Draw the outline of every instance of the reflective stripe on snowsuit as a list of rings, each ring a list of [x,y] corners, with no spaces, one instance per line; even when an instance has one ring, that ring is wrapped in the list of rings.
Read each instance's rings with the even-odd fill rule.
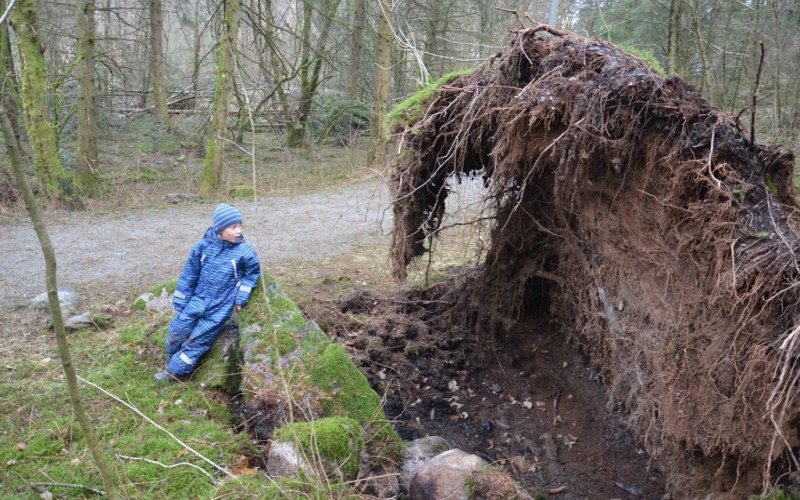
[[[166,368],[175,375],[187,375],[195,369],[199,360],[210,348],[232,313],[235,305],[243,306],[248,302],[250,293],[260,274],[260,262],[253,248],[241,237],[237,243],[231,243],[220,239],[213,229],[209,229],[203,239],[193,246],[177,285],[173,300],[179,314],[172,319],[165,347],[169,357]]]

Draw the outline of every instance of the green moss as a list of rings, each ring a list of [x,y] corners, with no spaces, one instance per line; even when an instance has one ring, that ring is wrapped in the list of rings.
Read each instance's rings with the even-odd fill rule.
[[[134,183],[141,183],[150,184],[154,183],[160,179],[160,173],[156,170],[146,167],[140,167],[140,168],[129,170],[127,174],[127,180]]]
[[[291,423],[277,429],[273,437],[277,440],[293,442],[297,445],[302,454],[309,458],[309,462],[317,462],[309,457],[319,457],[324,465],[326,476],[336,478],[340,480],[352,480],[358,476],[359,468],[359,462],[363,445],[359,424],[354,419],[338,416],[320,419],[310,422]]]
[[[343,347],[338,344],[329,343],[323,350],[310,353],[306,360],[312,384],[320,388],[327,397],[321,401],[327,415],[346,415],[368,429],[367,433],[371,444],[391,454],[400,453],[400,438],[391,426],[382,410],[380,397],[373,391],[363,373],[359,371],[346,354]]]
[[[636,57],[656,71],[660,76],[666,76],[666,72],[663,68],[651,49],[644,49],[644,50],[629,46],[617,46],[622,50]]]
[[[178,281],[177,277],[158,284],[147,290],[154,295],[159,296],[165,289],[167,294],[173,294],[176,288]]]
[[[255,196],[255,191],[252,186],[246,185],[236,185],[229,190],[229,194],[231,198],[236,199],[251,199]]]
[[[415,94],[397,104],[387,115],[385,121],[387,130],[395,130],[416,123],[422,116],[423,107],[435,97],[437,89],[459,77],[472,74],[476,68],[471,69],[451,72],[443,76],[434,82],[424,86]]]
[[[231,336],[226,329],[214,343],[208,353],[204,356],[201,364],[192,376],[192,380],[206,387],[221,389],[228,394],[233,395],[240,393],[242,382],[242,368],[243,362],[239,337]]]

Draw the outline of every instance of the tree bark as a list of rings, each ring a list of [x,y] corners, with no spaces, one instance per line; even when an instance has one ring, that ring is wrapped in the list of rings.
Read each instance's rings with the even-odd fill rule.
[[[74,179],[75,186],[88,196],[94,194],[99,184],[99,177],[96,170],[99,165],[99,158],[97,144],[97,117],[95,67],[95,44],[96,40],[94,19],[95,7],[95,0],[77,0],[76,4],[77,58],[78,62],[77,73],[79,89],[78,102],[78,118],[76,168]]]
[[[151,66],[153,97],[156,122],[162,125],[168,125],[168,114],[165,79],[165,66],[163,42],[164,37],[163,30],[163,15],[162,0],[150,0],[149,8],[150,22]]]
[[[19,151],[13,139],[14,132],[5,110],[0,106],[0,127],[6,142],[6,151],[18,186],[22,192],[24,201],[40,243],[45,260],[46,289],[59,353],[73,411],[80,425],[103,481],[106,495],[113,500],[120,498],[115,488],[109,466],[81,401],[77,378],[73,364],[66,336],[63,317],[58,298],[56,274],[56,259],[54,249],[43,221],[41,213],[32,192],[25,179],[21,163]]]
[[[380,0],[380,7],[378,13],[378,34],[376,63],[375,90],[371,135],[371,146],[367,160],[369,164],[383,161],[383,152],[385,139],[384,122],[388,101],[389,73],[392,39],[390,19],[392,5],[391,0]]]
[[[0,103],[5,109],[14,134],[13,135],[16,147],[19,151],[19,142],[20,132],[18,120],[19,114],[19,81],[15,70],[11,46],[11,42],[7,26],[0,26],[0,83],[2,90],[0,93]],[[0,10],[5,11],[8,4],[8,0],[0,0]]]
[[[346,93],[346,98],[349,102],[355,100],[359,95],[359,79],[361,75],[361,63],[364,50],[364,36],[366,24],[366,16],[367,4],[366,0],[355,0],[354,4],[353,19],[353,27],[349,60],[349,72]]]
[[[15,31],[20,63],[21,92],[25,125],[31,145],[37,177],[51,205],[75,209],[84,208],[75,195],[72,182],[63,170],[58,152],[55,131],[50,116],[47,100],[48,88],[43,46],[38,18],[38,0],[19,0],[11,14],[12,25]]]
[[[206,149],[200,195],[210,195],[220,187],[222,168],[224,138],[227,133],[227,121],[231,97],[232,72],[237,41],[240,13],[240,0],[224,0],[222,30],[217,55],[217,65],[215,87],[210,129]]]
[[[667,73],[671,75],[677,74],[684,75],[680,52],[680,30],[682,26],[683,10],[683,4],[684,0],[671,0],[670,3],[668,35],[667,64]]]
[[[313,5],[311,0],[303,0],[304,10],[302,41],[303,46],[299,72],[301,92],[298,108],[297,119],[289,128],[287,138],[287,146],[292,147],[301,147],[306,145],[306,129],[312,108],[313,100],[320,83],[320,75],[327,47],[327,41],[339,4],[339,0],[326,0],[322,14],[321,24],[318,28],[319,34],[316,42],[312,48]]]

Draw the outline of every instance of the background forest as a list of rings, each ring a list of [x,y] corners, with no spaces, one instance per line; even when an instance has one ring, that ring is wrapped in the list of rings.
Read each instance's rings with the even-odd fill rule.
[[[264,131],[284,146],[293,148],[334,141],[344,144],[357,137],[372,137],[372,160],[384,135],[383,117],[393,104],[449,72],[472,68],[499,50],[507,31],[533,19],[582,35],[603,38],[649,61],[667,75],[680,75],[718,107],[739,116],[748,129],[754,102],[757,140],[795,146],[800,115],[800,4],[789,0],[575,0],[516,2],[429,0],[223,0],[77,0],[73,2],[17,0],[2,31],[0,66],[4,75],[3,106],[26,151],[29,142],[39,189],[59,205],[81,206],[80,199],[101,192],[105,154],[126,149],[120,134],[134,126],[139,148],[169,153],[188,148],[204,156],[200,194],[216,192],[225,176],[224,152],[244,143],[246,130]],[[3,164],[1,193],[6,205],[18,200],[7,166]],[[759,66],[761,70],[757,97],[752,96]]]

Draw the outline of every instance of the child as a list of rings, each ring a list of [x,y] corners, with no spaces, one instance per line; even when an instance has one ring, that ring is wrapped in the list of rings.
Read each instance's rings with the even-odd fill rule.
[[[160,382],[191,374],[202,356],[208,351],[232,313],[247,304],[251,292],[261,273],[259,259],[253,248],[245,242],[241,230],[242,217],[239,211],[227,204],[219,204],[214,211],[212,220],[213,224],[200,241],[193,246],[178,282],[173,298],[173,304],[178,313],[171,322],[168,336],[165,346],[169,357],[165,369],[155,373],[154,379]]]

